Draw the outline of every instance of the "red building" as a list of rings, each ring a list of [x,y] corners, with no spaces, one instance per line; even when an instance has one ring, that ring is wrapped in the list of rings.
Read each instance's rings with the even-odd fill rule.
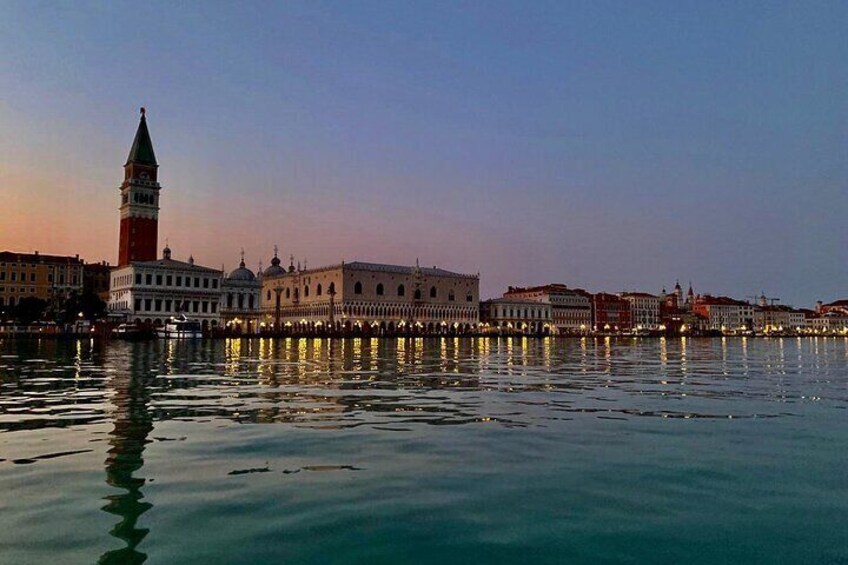
[[[629,331],[631,328],[630,305],[629,301],[616,295],[607,293],[597,293],[592,296],[593,327],[595,332],[606,332]]]
[[[125,266],[134,261],[151,261],[157,259],[159,194],[161,188],[157,180],[158,167],[147,127],[144,108],[142,108],[139,126],[125,166],[125,177],[120,189],[121,193],[119,251],[118,267]]]

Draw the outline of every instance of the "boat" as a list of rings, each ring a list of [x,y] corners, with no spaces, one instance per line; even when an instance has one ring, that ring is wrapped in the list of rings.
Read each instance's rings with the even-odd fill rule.
[[[133,323],[123,323],[111,330],[111,335],[114,339],[131,340],[139,340],[151,337],[150,332],[141,327],[139,324]]]
[[[197,321],[187,319],[183,314],[181,316],[172,318],[166,322],[164,326],[157,329],[157,336],[161,338],[172,339],[195,339],[202,338],[203,334],[201,324]]]

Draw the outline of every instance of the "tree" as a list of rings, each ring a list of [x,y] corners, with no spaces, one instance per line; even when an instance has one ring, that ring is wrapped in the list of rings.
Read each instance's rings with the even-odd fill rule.
[[[95,294],[88,292],[81,295],[74,293],[65,301],[60,310],[57,321],[64,323],[72,323],[80,318],[79,314],[82,313],[82,318],[91,321],[104,316],[106,308],[106,304]]]
[[[47,301],[34,297],[25,297],[20,300],[18,304],[14,309],[14,318],[21,323],[28,324],[33,322],[42,318],[47,306]]]

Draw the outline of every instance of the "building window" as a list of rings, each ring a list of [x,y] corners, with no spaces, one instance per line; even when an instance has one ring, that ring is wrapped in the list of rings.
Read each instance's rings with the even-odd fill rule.
[[[157,311],[161,311],[162,307],[162,300],[160,299],[156,299],[155,302],[155,310]]]
[[[209,279],[207,278],[203,278],[203,288],[208,289],[209,287]]]
[[[16,282],[17,280],[17,273],[13,271],[12,273],[11,271],[11,280],[12,282]]]
[[[331,282],[328,288],[328,290],[329,294],[334,295],[335,293],[335,286],[333,282]]]
[[[142,304],[141,299],[135,299],[134,304],[134,309],[135,311],[139,311],[141,310],[141,306]]]
[[[152,285],[152,274],[147,274],[145,277],[145,284],[148,285]]]
[[[403,284],[398,285],[397,294],[398,297],[402,297],[405,296],[405,288]]]
[[[212,287],[213,289],[217,289],[218,287],[218,279],[212,279]]]
[[[30,282],[35,282],[36,280],[36,273],[34,272],[33,271],[30,275]]]
[[[285,291],[286,299],[290,299],[290,288],[286,288]]]
[[[271,300],[271,292],[269,289],[266,293],[266,300],[269,301]]]
[[[316,294],[317,296],[321,296],[322,294],[322,285],[319,283],[317,286],[316,290]]]
[[[420,289],[416,289],[414,293],[414,299],[417,300],[421,300],[422,296],[421,290]]]
[[[429,292],[430,298],[436,298],[437,296],[437,291],[435,286],[431,286],[430,293]]]
[[[204,313],[208,313],[208,307],[209,303],[207,301],[203,301],[202,304],[202,312]]]
[[[309,295],[309,287],[310,286],[306,285],[304,287],[304,297],[308,297]]]
[[[172,302],[170,299],[166,299],[165,302],[165,311],[167,312],[171,311],[171,306]]]
[[[152,299],[145,299],[144,302],[144,310],[147,311],[151,311],[152,307]]]
[[[468,302],[472,302],[473,300],[472,294],[470,293],[469,292],[466,296],[466,301]]]
[[[194,314],[195,313],[199,312],[200,301],[193,301],[192,306]],[[199,279],[195,279],[198,281],[199,281]]]
[[[354,294],[361,295],[362,293],[362,286],[361,282],[357,281],[354,286]]]
[[[6,278],[6,272],[4,271],[2,272],[0,272],[0,281],[4,281]]]
[[[168,275],[166,278],[166,285],[168,286],[172,286],[173,282],[173,278],[172,275]]]
[[[384,287],[382,283],[379,283],[376,288],[376,294],[381,296],[384,295]]]
[[[194,287],[196,288],[200,288],[200,278],[198,277],[194,277]]]
[[[232,308],[233,304],[233,297],[232,293],[228,293],[227,298],[227,306],[228,308]]]
[[[449,291],[448,300],[451,301],[455,301],[455,295],[453,290],[451,290]]]
[[[213,302],[212,304],[211,302],[211,313],[214,314],[216,313],[217,308],[217,304]],[[215,323],[213,320],[213,324]]]
[[[162,286],[163,280],[163,279],[162,275],[157,275],[156,278],[156,285],[158,286]]]

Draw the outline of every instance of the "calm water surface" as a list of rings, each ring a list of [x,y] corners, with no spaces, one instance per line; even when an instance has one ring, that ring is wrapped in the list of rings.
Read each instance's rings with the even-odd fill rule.
[[[0,563],[821,563],[848,564],[848,338],[649,340],[584,339],[252,340],[127,343],[0,341]]]

